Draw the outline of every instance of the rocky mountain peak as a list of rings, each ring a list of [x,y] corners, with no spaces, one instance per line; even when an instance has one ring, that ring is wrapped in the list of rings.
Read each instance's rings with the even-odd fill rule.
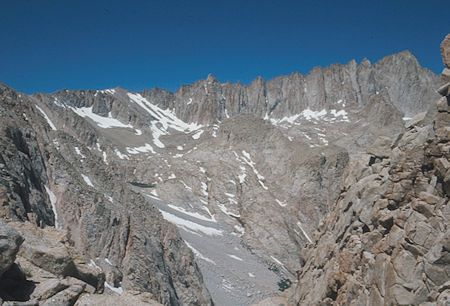
[[[206,79],[207,82],[210,83],[217,82],[216,78],[210,73],[210,75],[209,73]]]
[[[304,305],[322,304],[331,305],[447,305],[450,299],[449,276],[449,205],[450,165],[449,160],[450,92],[441,91],[443,96],[431,105],[427,114],[421,113],[408,123],[406,131],[393,138],[379,137],[361,158],[350,161],[342,178],[339,195],[320,224],[312,242],[302,250],[303,267],[296,272],[298,281],[289,303]],[[380,94],[371,98],[368,107],[375,113],[385,105]],[[401,55],[409,57],[409,52]]]
[[[174,93],[157,88],[136,93],[119,88],[100,90],[63,90],[50,94],[25,95],[0,85],[0,217],[9,224],[0,223],[1,240],[0,259],[0,297],[9,301],[28,301],[35,304],[87,305],[104,303],[186,305],[247,305],[258,302],[292,286],[286,293],[294,304],[341,303],[356,301],[361,304],[417,304],[442,300],[446,293],[447,259],[446,238],[448,190],[448,99],[443,98],[433,105],[440,78],[421,66],[406,52],[385,58],[374,64],[367,61],[316,67],[307,74],[293,73],[268,80],[258,77],[247,86],[240,83],[220,83],[211,75],[190,85],[184,85]],[[3,285],[18,281],[17,291]],[[444,86],[438,91],[446,95],[449,87]],[[24,286],[32,282],[36,288]]]

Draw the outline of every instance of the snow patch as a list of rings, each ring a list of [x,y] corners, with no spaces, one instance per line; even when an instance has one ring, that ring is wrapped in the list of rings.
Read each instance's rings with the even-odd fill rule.
[[[108,165],[107,156],[107,154],[104,150],[103,153],[103,160],[106,165]]]
[[[123,154],[117,149],[114,150],[114,151],[117,156],[121,159],[129,159],[129,157],[127,155]]]
[[[187,215],[197,219],[209,222],[213,222],[215,223],[217,222],[213,216],[211,217],[213,218],[208,218],[196,212],[190,212],[185,209],[181,207],[176,206],[171,204],[166,205],[172,209]],[[208,211],[209,213],[209,210]]]
[[[208,258],[201,254],[198,250],[193,247],[187,242],[185,240],[185,244],[191,249],[195,256],[201,259],[214,265],[216,265],[216,263],[212,260]]]
[[[262,189],[268,190],[268,189],[267,185],[266,187],[263,181],[265,178],[264,176],[260,175],[256,168],[255,169],[255,164],[252,160],[250,154],[244,150],[243,149],[242,153],[244,157],[244,162],[249,165],[252,169],[255,175],[257,176],[259,184],[264,188]]]
[[[57,130],[57,129],[50,119],[44,111],[37,105],[34,106],[42,113],[43,117],[44,117],[51,128],[53,130]]]
[[[219,209],[225,214],[231,217],[238,218],[240,217],[240,214],[235,214],[229,211],[228,210],[224,204],[218,204]]]
[[[204,130],[200,130],[197,132],[193,135],[192,134],[192,138],[197,140],[198,139],[199,139],[202,134],[203,134]]]
[[[55,222],[55,228],[57,229],[61,229],[61,227],[58,223],[58,214],[56,209],[56,205],[57,199],[54,193],[46,186],[45,185],[45,189],[49,197],[52,210],[54,214]]]
[[[90,267],[92,267],[100,271],[102,271],[101,267],[100,267],[96,264],[94,260],[91,259],[88,265]]]
[[[105,260],[105,263],[106,261],[109,265],[114,266],[108,258],[103,259]]]
[[[281,202],[280,200],[276,199],[274,200],[282,207],[288,206],[287,205],[287,203],[285,202]]]
[[[110,290],[118,294],[119,295],[120,295],[124,292],[123,291],[122,287],[118,287],[118,288],[112,286],[108,283],[105,280],[104,286]]]
[[[75,149],[76,153],[82,157],[82,158],[86,158],[86,156],[82,154],[79,148],[77,147],[75,147]]]
[[[202,182],[201,181],[202,193],[206,196],[208,196],[207,185],[206,183]]]
[[[127,147],[126,149],[128,153],[133,154],[146,153],[150,152],[154,154],[156,153],[153,148],[150,144],[146,143],[144,146],[129,148],[131,147]]]
[[[270,257],[278,264],[284,267],[284,264],[276,258],[272,256]]]
[[[81,174],[82,177],[86,184],[92,187],[94,187],[94,186],[91,181],[89,177],[83,174]]]
[[[246,174],[246,170],[244,166],[240,166],[240,169],[243,171],[242,174],[238,175],[239,181],[241,184],[245,182]]]
[[[92,111],[93,107],[89,107],[85,107],[79,108],[70,107],[75,113],[81,117],[86,117],[90,119],[96,123],[98,127],[103,128],[129,128],[134,129],[134,127],[130,124],[124,124],[120,121],[119,120],[112,117],[111,112],[108,113],[108,117],[101,116],[97,114]]]
[[[147,99],[142,97],[140,94],[135,94],[129,93],[127,94],[131,101],[137,104],[153,117],[156,119],[151,121],[151,128],[154,140],[154,144],[160,148],[164,148],[166,146],[158,139],[163,135],[169,134],[168,130],[173,129],[177,131],[188,133],[198,130],[203,126],[196,123],[187,124],[187,123],[181,120],[171,111],[162,109],[157,106],[150,103]]]
[[[160,210],[161,214],[162,214],[163,218],[179,227],[179,228],[184,229],[189,231],[190,230],[199,233],[203,233],[212,236],[216,235],[221,236],[223,235],[223,231],[214,228],[201,225],[188,220],[183,219],[167,212]]]
[[[297,225],[301,230],[306,239],[311,243],[312,241],[311,239],[303,228],[301,222],[299,221],[298,220]]]
[[[230,254],[228,254],[226,255],[234,259],[239,261],[243,261],[243,259],[237,256]]]

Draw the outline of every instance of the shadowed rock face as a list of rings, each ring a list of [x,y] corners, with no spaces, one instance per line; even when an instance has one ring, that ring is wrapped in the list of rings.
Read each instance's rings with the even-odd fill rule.
[[[387,159],[391,149],[392,139],[405,132],[403,117],[408,117],[427,109],[429,99],[434,99],[439,80],[433,73],[421,67],[408,51],[384,58],[372,66],[366,59],[359,66],[353,61],[347,64],[314,69],[305,76],[295,73],[268,81],[258,78],[249,85],[220,83],[211,76],[172,93],[159,89],[134,93],[119,88],[103,90],[63,90],[50,94],[22,95],[5,86],[0,86],[0,139],[0,216],[7,220],[31,222],[34,226],[62,229],[67,232],[67,243],[79,252],[78,256],[104,274],[108,293],[125,289],[123,297],[132,301],[152,298],[164,304],[208,305],[212,303],[209,291],[220,305],[246,305],[260,300],[277,292],[277,279],[293,278],[308,258],[300,256],[303,248],[311,241],[320,221],[334,206],[341,193],[340,183],[348,164],[365,155],[365,148],[379,137],[383,149],[370,151]],[[25,245],[23,254],[28,264],[83,281],[83,285],[54,285],[55,301],[75,301],[90,286],[98,287],[89,271],[73,272],[73,256],[58,244],[48,253],[58,264],[42,263],[38,255],[43,247],[52,243],[42,238],[43,246]],[[79,301],[99,301],[100,297],[96,295]],[[367,161],[373,166],[381,157],[374,156]],[[24,234],[29,240],[40,241],[36,237]],[[200,270],[208,281],[205,285]]]

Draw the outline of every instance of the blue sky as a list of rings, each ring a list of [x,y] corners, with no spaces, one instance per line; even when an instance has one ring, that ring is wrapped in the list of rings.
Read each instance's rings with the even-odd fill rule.
[[[233,1],[143,1],[23,0],[0,0],[0,61],[0,81],[22,92],[52,92],[62,88],[79,89],[99,89],[119,86],[134,91],[146,88],[159,87],[174,91],[184,84],[190,84],[212,73],[220,82],[241,80],[245,85],[258,76],[268,79],[296,71],[305,74],[315,66],[325,66],[335,63],[346,63],[354,58],[359,62],[366,56],[372,63],[386,55],[408,49],[416,56],[421,64],[437,73],[443,69],[439,51],[439,43],[450,30],[450,19],[447,14],[448,2],[435,0],[325,1]]]

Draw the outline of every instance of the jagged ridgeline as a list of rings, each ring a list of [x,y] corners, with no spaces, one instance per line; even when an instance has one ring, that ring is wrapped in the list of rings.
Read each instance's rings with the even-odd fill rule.
[[[249,85],[220,83],[211,76],[173,92],[157,89],[135,93],[119,88],[102,90],[63,90],[50,94],[24,95],[0,84],[0,218],[0,238],[2,245],[0,260],[0,297],[6,301],[28,301],[32,304],[55,305],[163,304],[172,305],[247,305],[284,293],[268,302],[312,304],[325,300],[336,303],[366,298],[371,303],[402,303],[418,296],[439,300],[445,290],[445,257],[436,264],[437,246],[446,234],[447,172],[448,110],[443,102],[435,109],[441,78],[420,65],[411,53],[407,51],[385,57],[373,65],[368,60],[314,69],[305,76],[296,73],[266,81],[259,77]],[[435,275],[412,285],[395,281],[378,290],[379,299],[373,299],[371,282],[359,279],[382,264],[385,270],[410,256],[423,265],[394,275],[406,280],[423,272]],[[387,279],[387,274],[376,274],[373,279]]]

